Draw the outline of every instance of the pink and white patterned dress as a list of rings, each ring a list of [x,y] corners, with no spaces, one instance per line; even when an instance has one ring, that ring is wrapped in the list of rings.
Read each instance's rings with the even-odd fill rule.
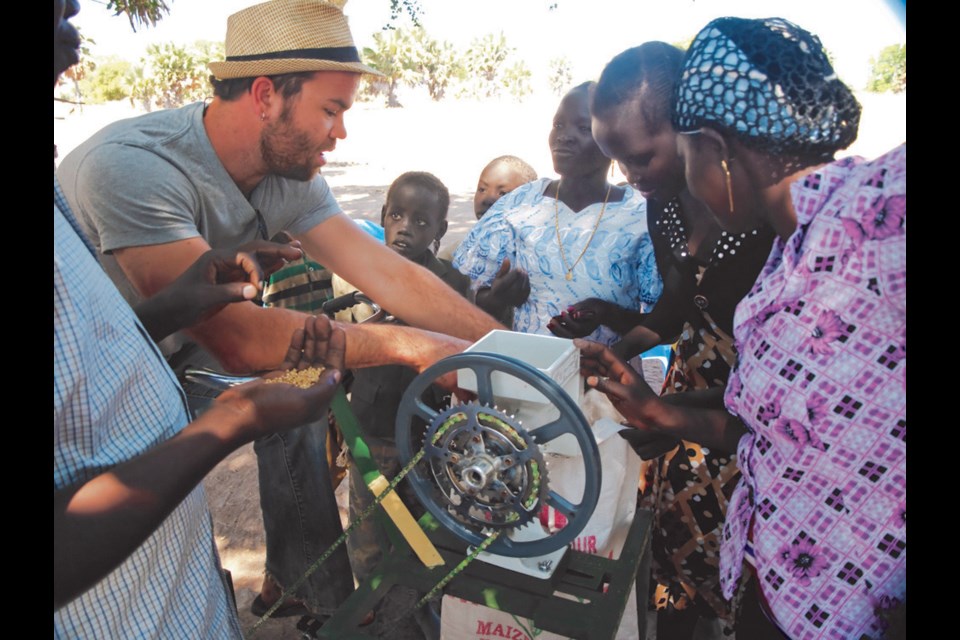
[[[721,579],[725,596],[731,598],[742,572],[747,542],[751,540],[757,579],[778,625],[793,639],[879,637],[887,624],[884,614],[905,599],[906,583],[906,205],[906,144],[871,162],[851,157],[832,163],[796,182],[791,189],[799,225],[788,241],[778,240],[753,289],[736,308],[734,327],[739,359],[724,396],[727,409],[741,418],[749,430],[737,447],[742,477],[730,501],[721,548]]]

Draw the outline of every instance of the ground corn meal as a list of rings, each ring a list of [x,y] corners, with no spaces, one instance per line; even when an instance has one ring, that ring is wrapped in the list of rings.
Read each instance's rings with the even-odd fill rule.
[[[287,383],[302,388],[307,388],[317,383],[324,368],[322,367],[311,367],[301,370],[291,370],[278,377],[266,379],[265,383]]]

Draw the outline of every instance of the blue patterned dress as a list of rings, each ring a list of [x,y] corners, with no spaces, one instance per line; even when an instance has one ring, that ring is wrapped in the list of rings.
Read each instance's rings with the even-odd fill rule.
[[[567,267],[563,264],[558,246],[555,219],[559,216],[560,233],[567,265],[571,265],[584,250],[601,210],[602,202],[594,203],[578,213],[543,193],[551,179],[543,178],[520,187],[499,199],[464,239],[454,256],[453,265],[471,278],[475,288],[489,286],[503,260],[509,257],[512,267],[524,269],[530,277],[530,294],[528,300],[516,309],[513,327],[515,331],[552,335],[546,327],[551,318],[576,302],[593,297],[609,301],[630,309],[650,310],[662,294],[662,283],[657,269],[652,242],[647,229],[645,200],[629,186],[622,187],[624,194],[620,201],[607,203],[602,220],[583,257],[575,266],[572,280],[566,280]],[[599,327],[589,338],[609,345],[620,337],[607,327]]]

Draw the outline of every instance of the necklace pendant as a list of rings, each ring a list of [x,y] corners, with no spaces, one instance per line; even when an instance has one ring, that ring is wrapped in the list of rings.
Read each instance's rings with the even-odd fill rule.
[[[572,281],[573,277],[573,275],[572,271],[568,271],[565,276],[567,281]]]

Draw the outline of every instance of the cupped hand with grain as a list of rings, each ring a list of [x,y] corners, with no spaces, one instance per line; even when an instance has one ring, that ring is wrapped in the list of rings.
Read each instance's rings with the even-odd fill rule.
[[[226,432],[223,436],[237,445],[315,420],[322,415],[337,389],[344,369],[345,339],[344,331],[324,316],[310,316],[306,320],[303,328],[294,331],[285,359],[278,370],[267,374],[263,378],[230,389],[219,396],[211,409],[225,411],[235,415],[225,422]]]

